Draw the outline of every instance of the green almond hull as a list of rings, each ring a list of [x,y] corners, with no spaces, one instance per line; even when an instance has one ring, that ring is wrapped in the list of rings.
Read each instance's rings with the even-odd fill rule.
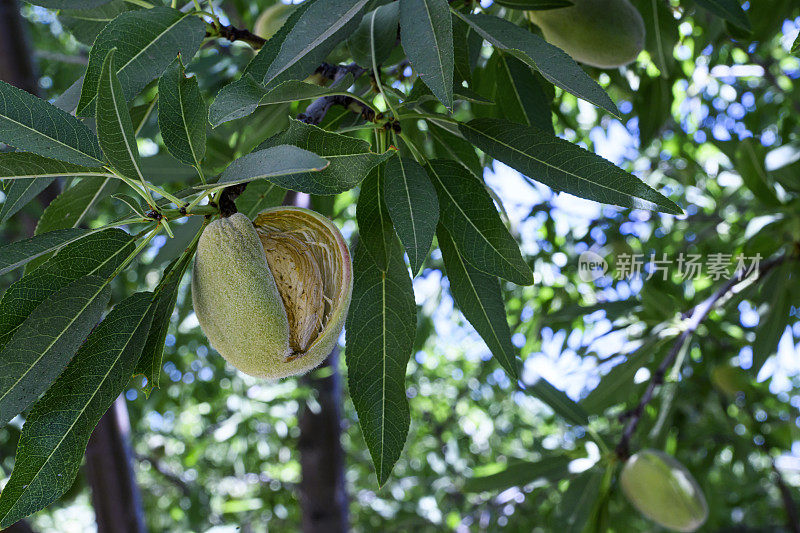
[[[240,213],[211,222],[199,240],[192,278],[192,296],[195,314],[202,329],[213,347],[232,365],[248,375],[270,379],[276,379],[302,374],[321,364],[334,347],[343,328],[352,289],[352,271],[349,253],[342,237],[335,225],[324,217],[309,210],[300,210],[311,222],[331,232],[337,247],[344,251],[346,268],[341,274],[341,302],[332,312],[326,327],[305,353],[299,356],[292,354],[289,344],[289,325],[286,312],[273,276],[268,266],[262,245],[252,221]],[[291,211],[296,215],[299,208],[276,208]]]
[[[668,455],[656,450],[644,450],[629,458],[622,471],[620,481],[623,492],[630,503],[646,517],[664,527],[675,531],[688,532],[696,531],[707,519],[708,509],[703,493],[697,483],[684,466]]]
[[[626,0],[573,0],[574,6],[549,10],[528,12],[530,19],[540,27],[545,38],[548,42],[562,49],[577,61],[600,68],[614,68],[633,62],[645,46],[645,26],[641,15],[635,7]]]

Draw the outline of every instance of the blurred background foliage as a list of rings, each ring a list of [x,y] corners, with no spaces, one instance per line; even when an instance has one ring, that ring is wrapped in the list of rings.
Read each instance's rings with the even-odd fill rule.
[[[553,104],[556,133],[596,151],[642,177],[682,206],[687,214],[677,217],[612,208],[558,195],[491,161],[485,177],[503,205],[537,278],[533,287],[506,286],[509,319],[524,362],[524,381],[531,385],[541,375],[579,401],[592,417],[588,431],[567,424],[541,402],[515,389],[452,303],[438,250],[415,283],[420,328],[407,379],[412,425],[406,448],[387,485],[379,489],[351,402],[344,395],[346,473],[353,531],[533,531],[578,530],[588,520],[607,531],[652,531],[654,527],[631,508],[612,481],[607,496],[597,500],[606,454],[620,441],[625,411],[635,405],[649,378],[674,343],[676,319],[711,294],[725,280],[683,279],[674,267],[665,279],[617,279],[614,269],[590,284],[578,278],[578,255],[591,248],[613,264],[624,253],[677,259],[680,253],[777,256],[797,254],[800,241],[800,81],[800,61],[790,50],[800,28],[800,8],[791,0],[745,2],[753,33],[730,25],[688,2],[634,2],[643,13],[664,8],[657,31],[649,17],[648,34],[658,32],[671,55],[642,54],[636,63],[615,71],[588,70],[608,91],[624,115],[619,121],[557,90]],[[768,278],[731,296],[704,321],[645,410],[631,449],[655,447],[674,455],[695,475],[709,501],[710,515],[703,531],[777,531],[786,528],[787,493],[800,503],[800,341],[798,263],[773,269]],[[238,374],[210,349],[193,316],[187,285],[181,293],[166,351],[162,387],[146,398],[137,379],[127,392],[138,478],[151,531],[293,531],[299,529],[297,417],[304,404],[314,409],[314,394],[295,379],[271,384]],[[23,6],[45,97],[57,98],[83,73],[87,47],[63,28],[69,23],[44,8]],[[209,167],[217,168],[285,125],[290,106],[265,107],[249,118],[220,126],[209,137]],[[189,66],[209,98],[234,77],[253,55],[247,46],[206,46]],[[62,500],[31,519],[38,531],[85,531],[94,527],[88,490],[81,478]],[[144,285],[152,290],[166,264],[193,234],[190,221],[171,241],[159,236],[116,293],[114,301]],[[141,131],[140,147],[156,183],[180,189],[193,172],[166,156],[153,116]],[[268,1],[224,0],[220,7],[234,25],[252,28]],[[355,192],[316,204],[332,213],[349,238],[354,228]],[[0,480],[10,473],[18,432],[13,425],[0,430]],[[107,198],[93,214],[92,226],[123,215],[124,206]],[[485,47],[475,77],[484,76],[491,49]],[[23,222],[19,216],[3,229],[11,235]],[[33,219],[40,215],[34,202],[25,211]],[[148,102],[148,90],[135,103]]]

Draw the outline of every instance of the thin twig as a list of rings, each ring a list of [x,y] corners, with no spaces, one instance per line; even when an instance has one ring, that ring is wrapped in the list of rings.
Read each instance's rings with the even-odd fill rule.
[[[645,408],[652,399],[656,388],[663,383],[666,373],[677,357],[684,345],[719,302],[738,285],[747,280],[735,274],[713,294],[702,302],[683,313],[684,329],[667,355],[654,373],[645,391],[636,407],[623,415],[628,420],[622,436],[616,450],[617,456],[626,460],[630,454],[630,441],[637,428]],[[781,256],[762,263],[757,272],[756,279],[760,280],[773,268],[786,260],[786,256]]]
[[[218,26],[219,36],[224,38],[232,42],[241,41],[248,43],[253,49],[257,50],[261,48],[267,41],[263,38],[253,33],[249,30],[245,28],[243,29],[228,25],[229,26]]]
[[[330,108],[335,105],[340,105],[359,113],[367,120],[371,121],[375,119],[374,111],[352,98],[345,95],[332,95],[319,98],[310,104],[305,111],[298,116],[298,120],[315,125],[321,123]],[[347,65],[338,65],[334,66],[324,63],[314,73],[334,82],[338,81],[348,74],[352,74],[355,79],[364,74],[367,70],[354,63]]]

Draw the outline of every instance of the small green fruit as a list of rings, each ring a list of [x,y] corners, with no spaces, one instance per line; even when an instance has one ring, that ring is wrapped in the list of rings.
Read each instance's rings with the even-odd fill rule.
[[[208,225],[199,239],[192,280],[192,294],[194,310],[202,329],[211,343],[226,360],[243,372],[252,376],[276,379],[304,373],[320,364],[334,347],[343,328],[352,293],[352,264],[347,246],[337,227],[325,217],[310,210],[293,207],[276,207],[260,213],[253,223],[241,213],[217,220]]]
[[[682,532],[694,532],[706,521],[708,514],[707,504],[699,485],[683,465],[670,456],[657,450],[643,450],[629,458],[623,468],[620,478],[622,490],[629,502],[646,517],[666,528]]]
[[[644,48],[645,40],[645,28],[643,18],[636,8],[627,0],[573,0],[573,6],[548,10],[527,12],[529,19],[540,27],[546,40],[550,43],[562,49],[577,61],[600,68],[615,68],[632,62]]]
[[[281,28],[292,13],[295,6],[290,4],[286,4],[279,2],[269,7],[262,12],[256,21],[254,28],[254,33],[259,36],[265,39],[269,39]]]

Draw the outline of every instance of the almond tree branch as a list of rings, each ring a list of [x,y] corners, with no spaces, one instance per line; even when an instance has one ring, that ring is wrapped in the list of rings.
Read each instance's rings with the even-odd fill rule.
[[[630,454],[630,441],[636,430],[647,405],[653,399],[656,387],[664,383],[664,379],[668,370],[674,362],[684,345],[721,300],[727,296],[737,286],[749,278],[742,279],[736,274],[709,297],[700,303],[683,313],[684,329],[667,355],[654,373],[645,391],[636,407],[623,415],[628,420],[619,443],[616,448],[616,455],[623,460],[628,458]],[[762,280],[768,272],[785,261],[787,257],[781,256],[762,263],[758,269],[755,280]]]
[[[253,49],[258,50],[266,43],[267,40],[253,33],[249,30],[245,28],[240,29],[230,25],[227,26],[221,26],[217,27],[218,35],[232,42],[241,41],[248,43]]]
[[[365,106],[353,98],[343,95],[334,95],[319,98],[310,104],[305,111],[298,116],[298,120],[315,125],[321,123],[330,108],[334,105],[339,105],[359,113],[367,120],[372,121],[376,118],[373,110]],[[359,77],[368,71],[354,63],[347,65],[341,65],[333,66],[323,63],[315,73],[333,81],[334,83],[348,74],[353,74],[354,79]]]

